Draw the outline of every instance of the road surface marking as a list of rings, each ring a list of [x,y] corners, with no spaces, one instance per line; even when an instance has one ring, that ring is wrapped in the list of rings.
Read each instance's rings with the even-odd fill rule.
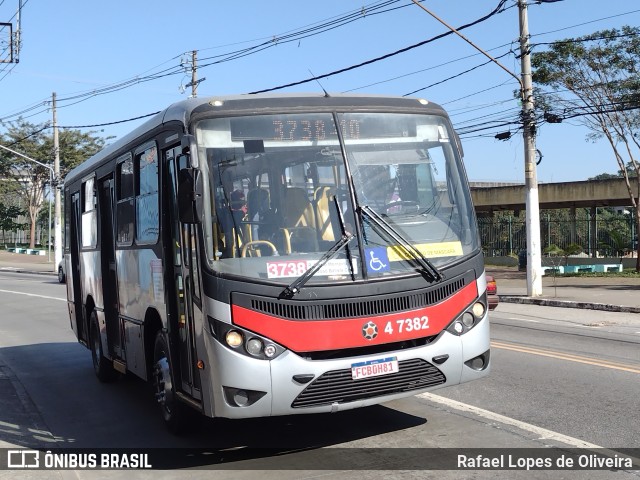
[[[4,290],[0,289],[0,292],[5,293],[15,294],[19,295],[23,295],[48,299],[62,301],[66,302],[68,300],[65,298],[54,297],[48,296],[28,293],[15,291]]]
[[[416,396],[458,410],[474,414],[489,420],[516,427],[540,436],[539,440],[554,440],[578,448],[602,449],[603,447],[572,437],[540,427],[508,417],[480,408],[430,393],[423,393]]]
[[[558,352],[555,351],[528,347],[507,343],[492,341],[491,344],[492,348],[496,348],[548,357],[581,363],[635,373],[640,374],[640,368],[627,364],[577,355]]]
[[[536,323],[540,323],[539,321],[531,319],[518,318],[514,317],[508,317],[509,320],[523,321],[526,322]]]

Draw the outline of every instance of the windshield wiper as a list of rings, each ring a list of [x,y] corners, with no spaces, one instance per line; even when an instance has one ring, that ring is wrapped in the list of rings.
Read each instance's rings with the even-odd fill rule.
[[[385,234],[387,237],[400,244],[403,248],[419,265],[426,275],[428,280],[432,282],[439,282],[445,279],[443,275],[431,261],[424,257],[420,251],[416,248],[400,233],[395,229],[376,212],[372,208],[367,205],[362,205],[358,209],[373,225],[377,227],[378,231]]]
[[[334,201],[338,215],[339,222],[341,230],[341,238],[328,250],[327,250],[319,260],[292,283],[284,289],[279,298],[291,298],[298,293],[303,286],[325,265],[341,250],[356,237],[346,231],[343,215],[336,195]],[[347,248],[347,258],[352,278],[354,278],[354,273],[351,255]]]

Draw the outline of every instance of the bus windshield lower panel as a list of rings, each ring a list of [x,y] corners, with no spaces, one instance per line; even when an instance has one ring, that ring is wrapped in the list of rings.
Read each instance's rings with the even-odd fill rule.
[[[378,113],[309,113],[220,118],[202,120],[195,126],[201,167],[209,182],[204,194],[205,216],[203,227],[208,261],[212,269],[221,273],[288,284],[305,273],[341,239],[343,229],[354,238],[309,279],[307,283],[321,283],[406,274],[416,270],[416,264],[404,248],[372,226],[358,208],[365,205],[381,216],[385,222],[439,268],[457,260],[479,248],[474,215],[462,165],[451,144],[448,124],[442,116]]]

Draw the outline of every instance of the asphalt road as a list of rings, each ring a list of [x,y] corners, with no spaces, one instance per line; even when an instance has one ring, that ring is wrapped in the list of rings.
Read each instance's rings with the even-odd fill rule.
[[[206,449],[210,454],[235,458],[230,471],[199,470],[159,472],[106,471],[113,478],[176,478],[256,478],[270,479],[326,477],[335,478],[419,478],[559,478],[586,478],[584,471],[446,471],[407,470],[407,452],[420,447],[427,454],[435,448],[518,448],[571,447],[640,448],[640,324],[639,315],[508,304],[501,304],[492,316],[492,373],[487,379],[369,408],[332,415],[298,416],[237,421],[200,419],[188,436],[176,437],[166,433],[155,409],[150,389],[142,382],[128,376],[113,384],[103,385],[94,378],[89,351],[77,343],[70,328],[65,300],[65,285],[58,285],[54,277],[0,272],[0,372],[19,387],[12,404],[20,403],[22,410],[9,419],[0,411],[0,445],[88,448],[140,448],[161,447]],[[61,471],[60,478],[102,478],[106,472]],[[325,464],[304,463],[308,453],[323,452]],[[612,478],[611,470],[588,471],[588,478]],[[268,447],[279,455],[255,459],[256,450]],[[53,472],[32,472],[25,478],[49,478]],[[638,473],[616,472],[614,478],[639,478]],[[0,478],[9,478],[13,472],[0,472]],[[207,467],[205,456],[196,465]],[[279,470],[285,460],[288,470]]]
[[[492,316],[492,374],[481,382],[453,387],[437,393],[447,397],[488,409],[501,414],[603,446],[621,448],[640,445],[640,315],[590,311],[586,310],[501,304]]]

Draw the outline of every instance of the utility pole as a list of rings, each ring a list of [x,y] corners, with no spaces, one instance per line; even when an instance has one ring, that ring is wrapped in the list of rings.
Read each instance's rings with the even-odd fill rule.
[[[19,0],[19,5],[18,10],[16,14],[16,25],[17,25],[15,37],[15,54],[14,59],[15,63],[19,63],[19,55],[21,47],[21,20],[22,12],[23,0]]]
[[[526,206],[527,266],[527,292],[528,296],[536,297],[542,295],[542,277],[539,209],[539,201],[536,168],[536,148],[535,141],[536,127],[533,96],[528,26],[527,7],[526,0],[518,0],[519,12],[521,63],[521,79],[516,75],[487,53],[416,0],[412,0],[415,4],[469,44],[518,81],[520,85],[522,108],[521,117],[523,124],[525,181],[526,198],[525,202]]]
[[[191,82],[187,83],[184,87],[192,87],[192,92],[191,97],[196,99],[197,95],[197,88],[198,84],[207,79],[204,78],[197,80],[197,50],[192,50],[191,71]]]
[[[52,98],[53,126],[54,156],[54,176],[53,183],[55,188],[54,225],[54,271],[57,271],[59,263],[62,259],[62,239],[61,216],[61,190],[60,167],[59,144],[59,140],[57,120],[56,101],[56,93],[53,91]]]
[[[526,206],[527,268],[527,295],[533,297],[542,295],[542,279],[541,256],[539,202],[536,164],[536,145],[535,141],[536,127],[532,81],[527,8],[527,0],[518,0],[521,62],[522,92],[522,113],[524,148],[524,168],[525,174]]]

